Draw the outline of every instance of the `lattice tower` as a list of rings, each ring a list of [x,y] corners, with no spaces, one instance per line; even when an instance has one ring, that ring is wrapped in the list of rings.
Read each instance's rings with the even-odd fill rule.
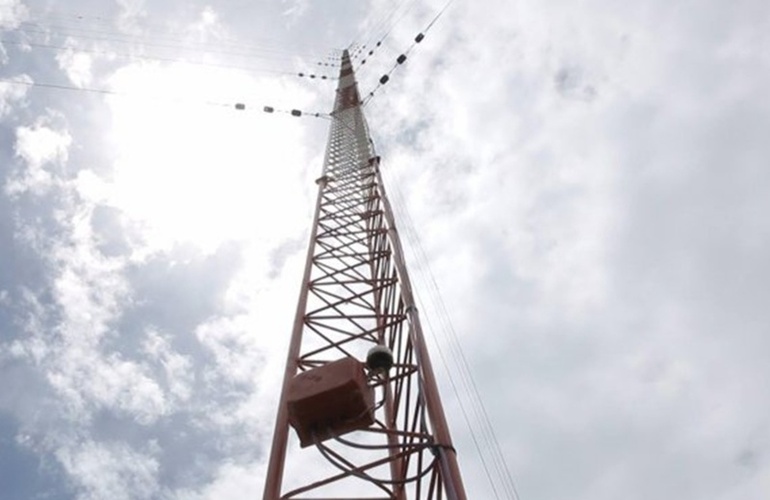
[[[368,129],[348,51],[344,51],[322,175],[317,181],[318,194],[305,269],[286,366],[264,491],[264,500],[291,499],[466,499],[465,492],[414,299],[398,233]],[[390,370],[366,364],[367,355],[374,346],[386,346],[393,355]],[[356,380],[312,397],[307,394],[326,384],[332,386],[343,371]]]

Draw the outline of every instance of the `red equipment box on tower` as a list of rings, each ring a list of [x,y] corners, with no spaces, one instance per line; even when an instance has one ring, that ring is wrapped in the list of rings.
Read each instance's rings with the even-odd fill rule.
[[[301,447],[306,447],[312,444],[352,431],[368,427],[374,423],[374,393],[372,388],[368,387],[364,365],[354,358],[347,357],[300,373],[293,378],[290,384],[287,400],[289,422],[299,435]]]

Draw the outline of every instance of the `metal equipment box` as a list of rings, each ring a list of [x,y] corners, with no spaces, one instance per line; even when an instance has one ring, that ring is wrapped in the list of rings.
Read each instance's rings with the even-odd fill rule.
[[[374,423],[374,390],[368,386],[364,364],[351,357],[347,357],[297,374],[290,383],[287,400],[289,422],[299,436],[301,447],[306,447],[315,443],[356,430],[368,427]]]

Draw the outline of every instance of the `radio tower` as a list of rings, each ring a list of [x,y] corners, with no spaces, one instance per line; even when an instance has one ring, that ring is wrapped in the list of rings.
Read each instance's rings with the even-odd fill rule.
[[[415,302],[394,217],[380,174],[380,160],[374,152],[348,50],[342,56],[339,80],[322,175],[317,179],[318,195],[304,273],[287,360],[265,484],[264,500],[293,499],[388,499],[397,500],[430,499],[466,500],[465,492]]]

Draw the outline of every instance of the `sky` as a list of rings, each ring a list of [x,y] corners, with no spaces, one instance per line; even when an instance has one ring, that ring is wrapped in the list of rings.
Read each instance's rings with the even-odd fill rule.
[[[495,498],[473,441],[482,423],[449,381],[460,370],[452,353],[462,352],[521,499],[636,500],[653,498],[755,500],[770,494],[770,162],[770,3],[763,0],[614,2],[609,0],[455,0],[364,107],[403,237],[469,497]],[[345,47],[369,44],[357,61],[360,90],[367,94],[445,4],[435,0],[309,2],[134,0],[0,1],[0,500],[198,500],[261,497],[281,371],[288,342],[329,121],[312,115],[332,108],[336,68],[324,65]],[[283,112],[293,108],[310,114],[297,118]]]

